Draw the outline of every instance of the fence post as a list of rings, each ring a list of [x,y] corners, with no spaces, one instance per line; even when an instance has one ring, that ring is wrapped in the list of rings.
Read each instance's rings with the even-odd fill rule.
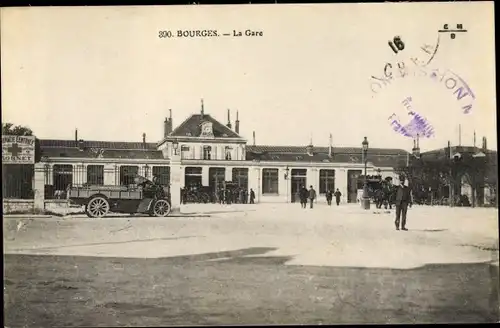
[[[45,208],[44,199],[45,201],[45,167],[43,163],[35,163],[34,168],[34,187],[33,185],[34,193],[34,210],[44,210]]]

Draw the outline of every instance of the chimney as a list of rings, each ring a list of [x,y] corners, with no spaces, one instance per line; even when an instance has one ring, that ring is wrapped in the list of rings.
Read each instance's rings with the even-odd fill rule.
[[[227,117],[228,121],[227,126],[230,130],[232,127],[230,119],[230,109],[228,109],[227,112]]]
[[[84,151],[85,147],[85,144],[83,139],[79,139],[81,140],[78,140],[78,147],[80,151]]]
[[[79,130],[75,129],[75,142],[78,142],[78,131]]]
[[[256,138],[255,131],[253,131],[253,144],[255,147],[256,143]]]
[[[238,135],[239,133],[239,114],[238,109],[236,115],[235,127],[235,131]]]
[[[330,132],[329,139],[329,157],[332,157],[333,155],[333,147],[332,143],[333,143],[332,139],[332,135]]]
[[[473,141],[473,146],[475,150],[476,147],[476,133],[474,130]]]
[[[420,156],[419,139],[418,133],[416,139],[413,140],[414,144],[412,151],[413,156],[418,157]]]
[[[201,119],[205,118],[204,117],[204,106],[203,97],[201,100],[201,113],[200,113],[201,115]]]
[[[142,136],[142,141],[145,146],[146,143],[146,133],[143,133]]]
[[[449,142],[448,140],[447,150],[447,152],[446,150],[449,159],[453,158],[452,157],[451,144],[450,140]]]
[[[165,118],[164,125],[164,138],[166,138],[172,131],[172,111],[173,110],[169,109],[169,118]]]
[[[483,137],[482,140],[482,147],[483,151],[487,150],[487,141],[486,137]]]
[[[306,151],[309,156],[313,156],[314,146],[313,148],[312,138],[312,134],[311,137],[309,145],[306,147]]]

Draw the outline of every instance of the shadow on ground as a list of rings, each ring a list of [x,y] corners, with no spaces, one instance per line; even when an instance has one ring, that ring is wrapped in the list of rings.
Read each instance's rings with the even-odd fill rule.
[[[410,270],[300,266],[281,265],[291,258],[265,256],[275,248],[249,248],[230,251],[156,259],[108,258],[65,256],[5,255],[5,325],[10,327],[95,326],[131,326],[269,324],[403,323],[498,322],[498,267],[485,264],[430,265]]]

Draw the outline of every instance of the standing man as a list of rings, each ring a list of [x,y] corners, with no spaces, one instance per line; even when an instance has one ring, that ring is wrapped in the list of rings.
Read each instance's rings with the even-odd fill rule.
[[[306,208],[307,201],[308,195],[308,190],[304,187],[306,186],[301,186],[300,190],[299,191],[299,195],[301,206],[302,208]]]
[[[336,203],[338,207],[340,203],[341,194],[342,195],[338,188],[337,188],[335,193],[334,194],[336,199]]]
[[[331,205],[333,196],[332,191],[328,189],[326,192],[326,197],[327,203],[330,207]]]
[[[312,210],[314,201],[316,198],[316,191],[314,190],[312,185],[311,184],[309,191],[310,208],[311,208]]]
[[[406,225],[407,213],[408,206],[411,202],[411,197],[410,188],[404,184],[405,180],[405,176],[399,176],[400,184],[397,188],[396,191],[395,203],[396,207],[396,218],[395,220],[396,230],[400,230],[400,218],[402,213],[401,230],[407,231]]]
[[[252,188],[250,190],[250,204],[254,204],[255,196],[255,194]]]

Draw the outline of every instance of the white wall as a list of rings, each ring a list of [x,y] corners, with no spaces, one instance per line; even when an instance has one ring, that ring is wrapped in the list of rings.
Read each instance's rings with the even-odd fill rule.
[[[212,146],[211,159],[216,160],[225,160],[225,151],[226,147],[231,147],[231,160],[245,160],[245,145],[241,144],[233,143],[221,143],[199,142],[180,142],[178,148],[179,153],[184,156],[186,156],[181,159],[203,159],[203,146]],[[167,142],[158,148],[158,149],[163,151],[165,157],[171,157],[173,154],[172,142]],[[189,152],[181,152],[183,146],[185,147],[189,147]]]

